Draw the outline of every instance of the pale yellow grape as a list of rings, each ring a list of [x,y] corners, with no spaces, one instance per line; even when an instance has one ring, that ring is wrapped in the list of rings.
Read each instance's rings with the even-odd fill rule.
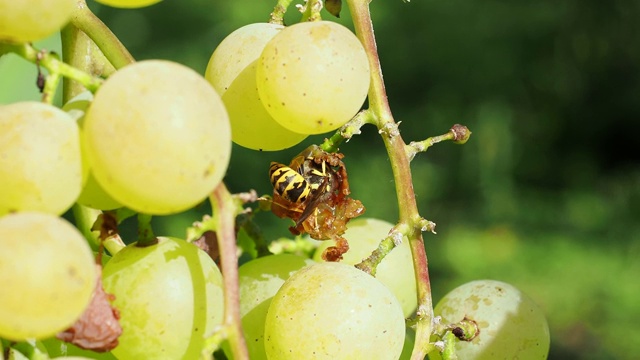
[[[114,7],[123,8],[139,8],[149,6],[157,3],[163,0],[96,0],[97,2]]]
[[[226,37],[218,46],[212,54],[205,73],[205,77],[222,97],[224,103],[229,113],[232,131],[232,140],[237,144],[251,149],[271,151],[285,149],[300,143],[307,135],[292,132],[276,122],[266,110],[259,97],[256,84],[256,71],[257,61],[266,43],[270,40],[284,28],[280,25],[265,23],[254,23],[239,28]]]
[[[267,112],[258,95],[255,83],[256,73],[256,61],[245,69],[237,78],[222,98],[229,112],[233,140],[236,144],[250,149],[268,151],[282,150],[298,144],[308,136],[290,131],[274,120],[272,116]]]
[[[120,312],[120,323],[123,329],[118,346],[111,351],[119,359],[198,359],[203,348],[205,337],[210,336],[216,327],[222,323],[223,315],[223,293],[221,273],[211,258],[204,252],[195,246],[181,239],[162,237],[158,237],[159,243],[144,247],[137,247],[135,242],[114,255],[104,268],[103,277],[105,291],[116,296],[113,304]]]
[[[289,254],[277,254],[251,260],[238,268],[239,278],[240,312],[242,319],[242,326],[249,353],[250,360],[261,360],[267,358],[264,347],[264,325],[267,311],[273,297],[287,279],[294,273],[305,266],[313,264],[312,260],[300,256]],[[228,348],[224,351],[229,354]]]
[[[415,275],[410,246],[407,238],[403,237],[402,243],[391,251],[378,266],[376,272],[376,278],[391,290],[397,298],[403,309],[404,316],[409,317],[415,312],[417,305],[417,296]],[[370,218],[359,218],[349,222],[347,230],[343,236],[348,240],[350,248],[343,256],[343,263],[354,265],[359,263],[370,255],[378,246],[381,240],[387,237],[394,225],[382,220]],[[314,255],[315,261],[323,261],[321,257],[323,250],[333,245],[333,241],[322,241]]]
[[[460,341],[455,344],[455,351],[459,359],[480,360],[507,359],[534,360],[547,358],[550,344],[550,339],[548,325],[544,314],[532,299],[510,284],[494,280],[476,280],[459,286],[447,294],[439,301],[434,310],[436,316],[441,316],[444,324],[456,323],[466,318],[476,321],[479,327],[480,333],[476,338],[469,342]],[[440,353],[431,353],[429,359],[440,359]]]
[[[339,263],[317,263],[297,271],[287,280],[273,298],[266,316],[264,340],[268,359],[286,360],[291,359],[362,359],[397,360],[401,354],[405,333],[404,319],[400,305],[394,295],[376,279],[350,265]]]
[[[289,130],[305,134],[319,134],[334,130],[343,125],[359,111],[366,97],[370,81],[369,67],[365,51],[361,43],[351,31],[338,23],[326,21],[296,23],[284,29],[266,45],[261,55],[257,70],[257,84],[260,97],[268,112],[282,125]]]
[[[86,137],[80,135],[81,142],[83,173],[83,188],[77,200],[78,203],[95,209],[106,210],[111,210],[121,207],[122,205],[105,192],[90,171],[90,164],[87,158],[86,141]],[[93,100],[93,93],[86,91],[77,95],[66,103],[62,108],[66,112],[77,121],[80,128],[81,133],[83,132],[84,118],[87,110]]]
[[[93,102],[86,115],[83,130],[89,159],[95,179],[110,196],[122,205],[137,211],[150,214],[170,214],[189,209],[205,199],[221,181],[227,169],[231,150],[231,135],[227,113],[219,96],[207,81],[193,70],[174,62],[159,60],[146,60],[126,66],[107,79],[96,94]]]
[[[93,95],[89,90],[79,93],[62,106],[62,110],[68,113],[70,117],[76,121],[78,125],[80,133],[80,144],[81,148],[83,185],[87,183],[90,171],[90,164],[87,158],[86,151],[86,146],[84,143],[84,136],[82,136],[82,129],[86,112],[88,108],[93,100]]]
[[[0,41],[19,43],[36,41],[49,36],[61,29],[70,19],[77,2],[77,0],[0,0]]]
[[[82,184],[82,167],[79,132],[76,122],[65,112],[51,105],[37,102],[21,102],[0,107],[0,215],[18,211],[39,211],[58,215],[64,213],[74,203],[80,192]]]
[[[205,74],[205,78],[209,81],[221,97],[224,94],[243,70],[259,58],[266,44],[277,34],[284,28],[284,26],[275,24],[265,23],[253,23],[235,30],[224,39],[215,49],[209,61]]]
[[[0,337],[17,341],[33,338],[41,339],[52,336],[72,325],[84,311],[90,300],[96,283],[95,262],[91,249],[80,232],[65,220],[53,215],[33,212],[21,212],[0,217],[0,290]]]

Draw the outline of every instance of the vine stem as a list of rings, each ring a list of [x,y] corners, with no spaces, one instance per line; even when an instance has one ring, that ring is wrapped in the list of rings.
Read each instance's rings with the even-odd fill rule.
[[[237,204],[227,189],[225,185],[221,182],[214,191],[210,198],[213,210],[214,220],[216,224],[216,231],[221,262],[221,269],[223,274],[224,290],[224,321],[227,331],[227,338],[230,344],[234,359],[241,360],[249,359],[248,352],[242,330],[239,303],[239,294],[238,283],[239,285],[237,250],[236,246],[235,219],[237,212]]]
[[[115,35],[88,7],[85,0],[78,0],[77,5],[71,19],[71,24],[86,34],[98,47],[114,67],[118,69],[135,61],[133,57],[126,48]]]
[[[284,21],[283,19],[284,15],[292,1],[293,0],[278,0],[276,5],[273,11],[270,15],[269,19],[269,23],[281,25],[284,25]]]
[[[61,30],[62,58],[64,62],[75,68],[84,70],[94,77],[107,77],[115,71],[111,64],[93,41],[87,35],[72,24],[69,24]],[[69,77],[67,81],[63,81],[63,98],[65,103],[78,94],[85,90],[83,84],[77,81],[68,81],[73,79]],[[86,56],[76,56],[76,54],[83,54]]]
[[[40,51],[28,43],[16,44],[0,43],[0,50],[8,52],[12,52],[25,59],[33,63],[38,64],[48,70],[50,74],[55,74],[56,78],[61,75],[66,78],[71,78],[81,83],[86,88],[94,93],[104,80],[94,77],[81,69],[76,68],[60,60],[57,55],[47,52]]]
[[[399,223],[407,225],[406,234],[409,240],[416,274],[418,303],[415,345],[412,354],[411,360],[424,359],[432,347],[429,342],[431,333],[433,314],[433,308],[427,258],[422,235],[422,224],[424,220],[420,217],[417,207],[410,168],[405,143],[400,135],[389,106],[384,83],[369,7],[370,0],[347,0],[356,32],[366,51],[371,71],[371,82],[368,95],[369,107],[373,112],[376,124],[382,137],[389,156],[396,187],[396,192],[399,208]]]

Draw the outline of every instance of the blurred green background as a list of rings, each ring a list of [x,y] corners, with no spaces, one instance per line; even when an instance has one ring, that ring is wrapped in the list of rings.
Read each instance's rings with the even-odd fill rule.
[[[640,221],[640,158],[636,139],[640,131],[640,2],[625,0],[564,0],[515,1],[417,0],[407,4],[399,0],[373,0],[371,7],[386,84],[393,113],[407,142],[445,133],[454,122],[466,125],[474,132],[466,146],[443,143],[418,156],[412,163],[416,195],[422,215],[438,224],[437,235],[425,234],[435,301],[459,284],[474,279],[491,278],[510,282],[530,295],[548,315],[552,338],[551,359],[634,359],[640,354]],[[149,8],[134,10],[111,9],[88,0],[91,8],[116,33],[137,59],[160,58],[181,62],[203,74],[212,50],[231,31],[248,23],[266,21],[275,0],[205,0],[165,1]],[[373,127],[364,127],[363,133],[342,146],[354,196],[367,206],[366,216],[395,221],[397,217],[394,185],[383,144]],[[232,193],[256,189],[260,195],[271,192],[267,172],[269,161],[286,162],[309,144],[321,142],[324,136],[316,136],[285,152],[262,153],[235,147],[226,182]],[[0,104],[36,98],[35,67],[10,54],[0,58]],[[183,236],[185,227],[208,211],[206,204],[186,213],[155,219],[156,233]],[[258,218],[268,240],[288,235],[288,222],[263,213]],[[59,49],[58,39],[51,38],[36,45],[50,49]],[[346,4],[339,22],[353,29]],[[296,22],[299,16],[292,9],[285,18],[288,23]],[[337,20],[325,13],[325,19]]]

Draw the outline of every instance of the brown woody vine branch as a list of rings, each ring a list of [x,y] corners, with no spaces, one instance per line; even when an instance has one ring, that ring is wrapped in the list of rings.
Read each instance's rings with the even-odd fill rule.
[[[369,10],[369,0],[347,0],[354,23],[356,34],[363,44],[368,57],[371,73],[371,83],[368,96],[369,105],[389,156],[396,186],[396,192],[399,208],[399,224],[406,230],[405,234],[409,240],[416,272],[418,303],[416,331],[416,340],[412,355],[413,360],[423,359],[432,348],[429,341],[430,339],[433,315],[433,308],[427,258],[422,235],[424,220],[419,214],[416,203],[408,157],[405,148],[405,144],[398,130],[390,109],[385,88],[373,29],[373,25]]]

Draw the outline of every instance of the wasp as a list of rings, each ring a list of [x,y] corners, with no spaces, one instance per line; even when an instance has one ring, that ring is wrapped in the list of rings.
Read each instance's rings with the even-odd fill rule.
[[[276,162],[271,162],[269,172],[270,180],[276,194],[288,202],[288,206],[279,201],[277,204],[295,212],[301,212],[300,217],[296,221],[296,228],[308,218],[322,201],[326,200],[331,191],[333,180],[332,168],[325,161],[315,162],[312,149],[306,151],[294,158],[289,166]]]
[[[270,181],[274,189],[271,209],[274,214],[281,218],[291,218],[296,224],[288,229],[295,235],[308,233],[311,238],[318,240],[335,240],[335,246],[328,247],[323,253],[323,259],[330,261],[338,261],[349,248],[347,240],[342,236],[346,230],[346,225],[349,220],[362,214],[365,210],[361,202],[349,197],[350,192],[346,168],[342,160],[344,155],[340,153],[328,153],[317,146],[312,145],[299,154],[287,165],[275,162],[271,162],[269,170]]]

